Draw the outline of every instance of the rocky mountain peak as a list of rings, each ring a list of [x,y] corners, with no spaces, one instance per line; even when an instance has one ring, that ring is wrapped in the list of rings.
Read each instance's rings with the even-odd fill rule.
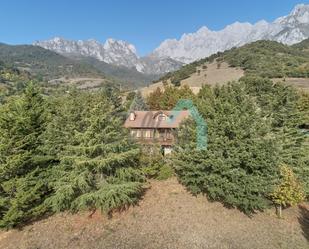
[[[270,23],[262,20],[254,24],[236,22],[227,26],[221,30],[215,31],[210,30],[206,27],[202,27],[196,32],[182,35],[179,40],[173,39],[168,39],[162,42],[159,47],[154,50],[154,55],[169,57],[182,62],[187,63],[206,57],[216,52],[225,50],[258,40],[273,40],[290,45],[301,41],[309,37],[309,4],[299,4],[293,9],[289,15],[281,17]]]
[[[56,37],[49,40],[43,41],[38,41],[34,42],[34,45],[40,46],[46,49],[52,50],[67,56],[74,55],[93,57],[101,61],[103,61],[109,64],[131,68],[135,68],[139,72],[150,74],[162,74],[179,68],[182,64],[171,59],[162,59],[149,57],[140,58],[137,54],[135,46],[125,41],[109,38],[103,44],[94,39],[73,41],[58,37]]]
[[[296,5],[289,15],[277,18],[274,23],[285,25],[291,25],[304,24],[308,24],[309,22],[309,4],[307,5],[303,4],[300,4]]]
[[[127,54],[133,54],[137,57],[138,57],[136,49],[134,45],[122,40],[117,40],[110,38],[108,39],[107,39],[103,46],[105,50],[116,51],[122,51]]]

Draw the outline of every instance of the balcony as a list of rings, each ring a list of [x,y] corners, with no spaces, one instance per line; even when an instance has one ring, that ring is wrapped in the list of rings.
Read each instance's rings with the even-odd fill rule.
[[[130,132],[132,138],[136,141],[143,144],[155,144],[166,145],[170,145],[174,144],[175,140],[175,139],[174,135],[170,129],[135,129]]]

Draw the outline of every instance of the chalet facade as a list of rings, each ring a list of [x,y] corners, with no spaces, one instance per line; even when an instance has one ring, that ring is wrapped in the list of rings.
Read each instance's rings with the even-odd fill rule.
[[[125,122],[124,126],[130,130],[130,134],[133,139],[142,144],[158,144],[162,147],[164,154],[168,154],[172,151],[172,147],[174,144],[176,139],[175,135],[182,121],[183,121],[190,116],[189,111],[186,110],[182,111],[138,111],[130,112]]]

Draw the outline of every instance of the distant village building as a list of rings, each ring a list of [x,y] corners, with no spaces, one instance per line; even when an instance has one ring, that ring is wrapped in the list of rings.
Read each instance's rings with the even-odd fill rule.
[[[130,130],[130,134],[133,139],[142,144],[148,145],[151,144],[159,144],[163,150],[165,155],[171,153],[172,147],[175,143],[176,139],[175,135],[182,121],[183,121],[190,116],[190,112],[187,109],[182,111],[134,111],[130,112],[125,122],[124,126]]]

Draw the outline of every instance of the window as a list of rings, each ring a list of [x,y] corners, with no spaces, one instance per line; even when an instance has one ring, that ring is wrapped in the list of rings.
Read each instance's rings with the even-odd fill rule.
[[[158,121],[165,121],[166,119],[166,115],[162,114],[158,115],[158,119],[157,117]]]
[[[153,131],[149,129],[148,130],[144,130],[143,135],[144,138],[152,138],[153,136]]]
[[[141,132],[142,131],[138,130],[136,132],[136,137],[139,138],[141,137]]]
[[[135,119],[135,114],[136,113],[132,112],[129,114],[129,119],[130,121],[134,121]]]
[[[155,131],[155,138],[159,138],[160,137],[160,133],[158,129]]]
[[[130,132],[130,133],[132,137],[136,137],[136,135],[137,131],[134,129],[133,128]]]
[[[172,139],[172,131],[171,130],[167,130],[166,136],[167,134],[167,139]]]

